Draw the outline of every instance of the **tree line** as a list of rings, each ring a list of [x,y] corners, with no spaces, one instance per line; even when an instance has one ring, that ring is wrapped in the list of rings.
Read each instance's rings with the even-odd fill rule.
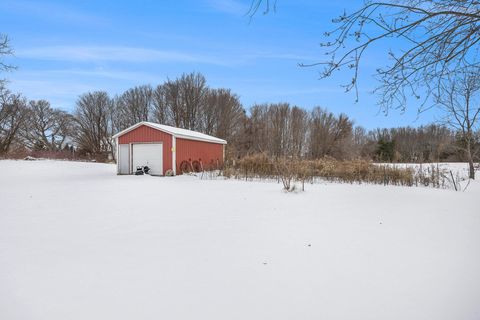
[[[197,73],[183,75],[177,79],[168,81],[155,87],[148,85],[139,86],[126,90],[123,94],[111,97],[107,92],[101,91],[88,92],[79,96],[71,113],[51,106],[47,100],[30,101],[20,94],[13,93],[4,87],[0,87],[0,156],[19,149],[57,151],[73,145],[78,153],[93,156],[113,154],[114,146],[110,136],[140,121],[151,121],[202,132],[229,140],[235,135],[246,115],[238,97],[228,89],[215,89],[208,87],[204,76]]]
[[[355,124],[345,113],[337,115],[324,108],[316,107],[310,110],[284,103],[255,104],[246,112],[238,96],[227,89],[216,89],[208,87],[205,77],[198,73],[190,73],[156,86],[144,85],[132,88],[114,97],[103,91],[88,92],[79,96],[72,113],[53,107],[46,100],[30,101],[20,94],[13,93],[4,87],[0,87],[0,153],[3,157],[19,151],[49,151],[54,152],[66,149],[87,157],[105,158],[114,156],[114,142],[110,139],[112,135],[140,121],[150,121],[193,130],[228,140],[227,157],[233,159],[256,153],[262,153],[275,158],[285,157],[289,158],[318,159],[326,157],[345,160],[352,159],[369,159],[377,161],[398,162],[466,161],[465,142],[470,143],[473,157],[477,161],[480,148],[480,139],[478,130],[468,142],[461,130],[441,124],[435,124],[419,127],[381,128],[369,131]]]

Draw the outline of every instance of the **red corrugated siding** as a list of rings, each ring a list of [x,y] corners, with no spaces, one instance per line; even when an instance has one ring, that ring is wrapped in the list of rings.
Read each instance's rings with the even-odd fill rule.
[[[181,174],[179,167],[182,161],[201,161],[205,169],[218,165],[223,165],[223,145],[219,144],[192,140],[177,138],[176,141],[176,154],[177,174]],[[143,125],[135,129],[126,133],[118,138],[119,144],[140,143],[148,143],[163,142],[163,161],[164,175],[166,170],[172,169],[172,137],[171,135],[144,125]]]
[[[172,136],[169,134],[163,132],[144,125],[143,125],[131,131],[130,131],[119,137],[119,144],[124,144],[144,142],[149,142],[153,143],[158,142],[163,142],[163,166],[164,174],[166,170],[172,169]]]
[[[205,168],[208,169],[212,165],[217,165],[215,164],[223,165],[223,145],[221,144],[210,143],[206,142],[176,138],[176,154],[177,174],[181,174],[179,167],[182,161],[186,160],[187,161],[201,161]]]

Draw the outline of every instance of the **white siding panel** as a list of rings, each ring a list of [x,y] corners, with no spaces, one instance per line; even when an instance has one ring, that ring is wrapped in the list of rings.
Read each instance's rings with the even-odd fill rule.
[[[119,146],[118,153],[118,157],[117,161],[118,161],[119,174],[129,174],[130,161],[129,156],[129,144],[120,144]]]

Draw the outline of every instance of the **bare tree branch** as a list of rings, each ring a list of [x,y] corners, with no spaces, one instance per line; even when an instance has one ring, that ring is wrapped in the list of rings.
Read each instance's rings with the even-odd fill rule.
[[[478,54],[480,35],[480,2],[473,0],[392,0],[390,1],[368,1],[359,9],[349,14],[345,13],[332,21],[337,26],[323,35],[327,38],[322,45],[330,59],[310,64],[299,64],[304,67],[323,66],[321,78],[326,78],[343,69],[350,69],[353,73],[351,80],[344,85],[346,91],[354,91],[358,101],[358,85],[361,63],[367,49],[384,40],[391,40],[396,48],[389,53],[392,64],[376,70],[376,76],[380,83],[375,91],[379,96],[379,104],[386,113],[390,107],[404,110],[409,96],[418,99],[419,112],[425,108],[440,79],[445,75],[459,68],[467,68],[479,65],[475,58]],[[273,6],[269,1],[254,0],[249,14],[254,14],[263,6],[266,13]]]
[[[0,73],[10,71],[16,68],[12,65],[6,62],[5,63],[4,57],[6,56],[13,55],[13,50],[10,45],[10,41],[8,37],[0,32]],[[5,79],[0,78],[0,86],[4,85]]]
[[[462,149],[466,156],[469,166],[469,178],[475,179],[475,172],[473,163],[474,153],[474,147],[476,143],[475,132],[480,129],[480,125],[478,118],[480,111],[480,71],[477,67],[473,69],[464,69],[462,73],[448,74],[442,80],[434,96],[437,104],[445,112],[444,123],[460,132],[460,141]]]

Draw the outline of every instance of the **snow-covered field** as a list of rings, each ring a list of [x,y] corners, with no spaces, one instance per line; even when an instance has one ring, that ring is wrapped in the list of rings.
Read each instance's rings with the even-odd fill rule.
[[[480,185],[477,180],[464,192],[425,188],[412,188],[338,184],[309,185],[305,193],[284,193],[277,183],[212,180],[201,180],[195,177],[116,176],[114,165],[53,161],[0,161],[0,320],[169,319],[275,319],[282,319],[475,320],[480,319]]]

